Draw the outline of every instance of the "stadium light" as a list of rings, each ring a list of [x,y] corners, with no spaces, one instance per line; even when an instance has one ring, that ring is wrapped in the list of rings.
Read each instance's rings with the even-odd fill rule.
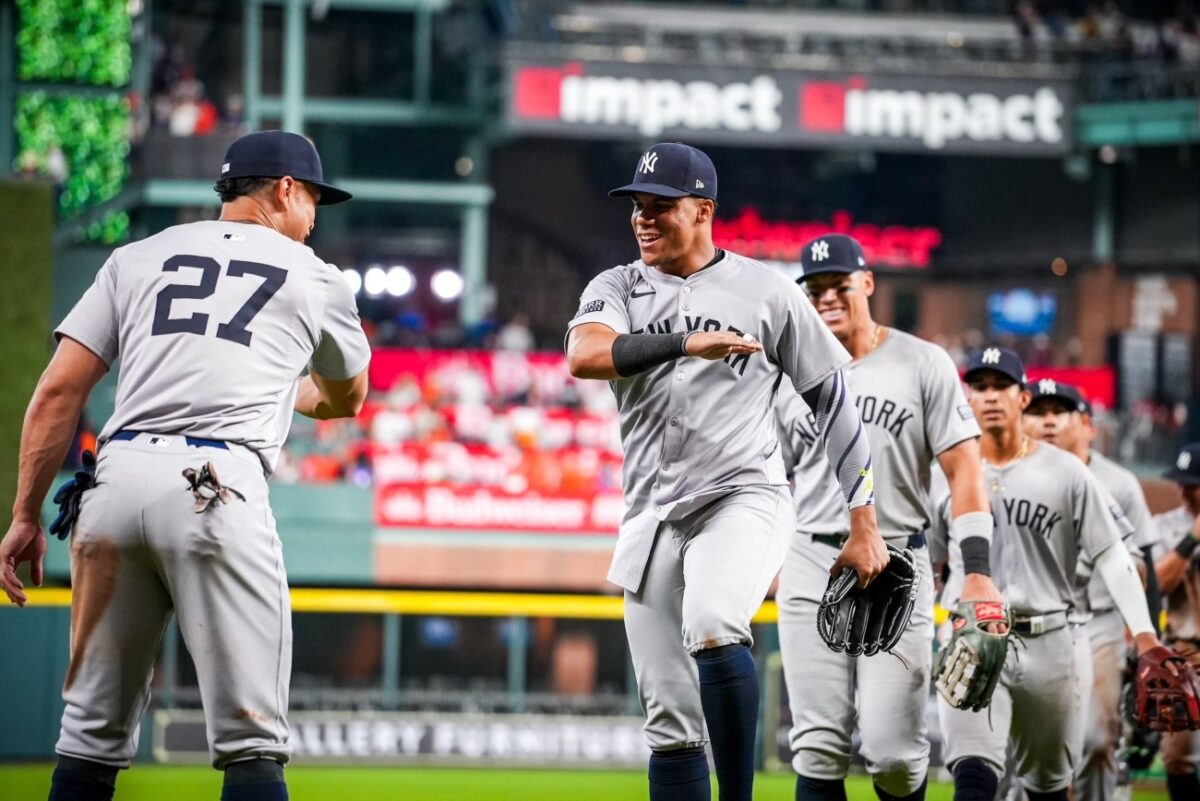
[[[386,290],[387,284],[387,274],[380,266],[372,266],[366,272],[364,278],[364,286],[366,293],[370,296],[375,297],[380,295]]]
[[[433,275],[431,282],[432,291],[440,300],[449,301],[456,299],[462,294],[464,287],[463,279],[457,272],[447,269],[439,271]]]
[[[411,271],[405,267],[397,265],[392,267],[387,271],[386,290],[389,295],[396,297],[401,297],[411,292],[415,286],[415,279]]]
[[[344,279],[352,294],[357,295],[361,292],[363,285],[363,279],[361,274],[357,271],[353,269],[345,269],[342,274]]]

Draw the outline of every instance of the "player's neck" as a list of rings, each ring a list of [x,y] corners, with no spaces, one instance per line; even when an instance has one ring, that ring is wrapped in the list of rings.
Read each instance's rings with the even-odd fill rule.
[[[855,361],[861,360],[875,350],[886,336],[885,328],[868,317],[862,325],[857,326],[847,339],[841,342]]]
[[[243,196],[222,205],[219,219],[220,221],[262,225],[273,230],[282,232],[271,213],[251,197]]]
[[[1089,465],[1092,457],[1090,446],[1086,444],[1075,445],[1072,451],[1085,465]]]
[[[681,278],[686,278],[704,269],[713,263],[719,252],[710,240],[702,246],[685,254],[678,259],[667,261],[654,265],[654,267],[664,273]]]
[[[1034,443],[1028,439],[1019,426],[1012,428],[985,431],[981,438],[980,447],[981,456],[985,462],[997,466],[1006,464],[1025,455],[1034,447]]]

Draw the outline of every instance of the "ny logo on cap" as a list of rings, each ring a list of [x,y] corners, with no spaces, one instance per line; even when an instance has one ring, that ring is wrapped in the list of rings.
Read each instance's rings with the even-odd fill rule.
[[[812,244],[811,253],[812,259],[815,261],[822,261],[830,257],[828,241],[820,240]]]
[[[1053,379],[1041,379],[1038,385],[1039,389],[1039,393],[1051,395],[1057,394],[1056,383]]]
[[[1179,470],[1185,471],[1189,469],[1192,457],[1190,452],[1184,451],[1179,454],[1176,465]]]
[[[642,173],[653,173],[658,159],[657,153],[651,151],[644,154],[640,161],[638,171]]]
[[[982,353],[981,362],[984,364],[999,364],[1001,356],[999,348],[988,348]]]

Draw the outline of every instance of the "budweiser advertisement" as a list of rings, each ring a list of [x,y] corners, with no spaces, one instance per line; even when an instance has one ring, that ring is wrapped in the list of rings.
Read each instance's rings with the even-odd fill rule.
[[[512,56],[509,60],[508,126],[517,133],[637,139],[680,139],[697,143],[869,147],[880,150],[960,153],[1059,156],[1070,151],[1072,90],[1067,81],[852,73],[812,73],[799,71],[730,69],[662,64],[595,61],[534,61]]]
[[[379,349],[374,352],[370,369],[375,398],[359,420],[369,428],[376,525],[382,528],[559,534],[616,534],[624,509],[621,488],[622,455],[615,401],[606,381],[578,381],[570,376],[562,354]],[[1111,409],[1115,383],[1112,368],[1030,368],[1031,379],[1051,378],[1079,386],[1087,398]]]

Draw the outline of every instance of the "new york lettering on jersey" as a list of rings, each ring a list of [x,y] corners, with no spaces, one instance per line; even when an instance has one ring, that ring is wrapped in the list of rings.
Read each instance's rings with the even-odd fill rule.
[[[992,545],[993,579],[1016,613],[1033,614],[1070,610],[1078,603],[1074,572],[1081,555],[1090,562],[1107,548],[1120,543],[1122,538],[1111,508],[1113,502],[1084,464],[1072,454],[1048,444],[1037,444],[1031,453],[999,467],[985,463],[984,477],[996,522],[996,533]]]

